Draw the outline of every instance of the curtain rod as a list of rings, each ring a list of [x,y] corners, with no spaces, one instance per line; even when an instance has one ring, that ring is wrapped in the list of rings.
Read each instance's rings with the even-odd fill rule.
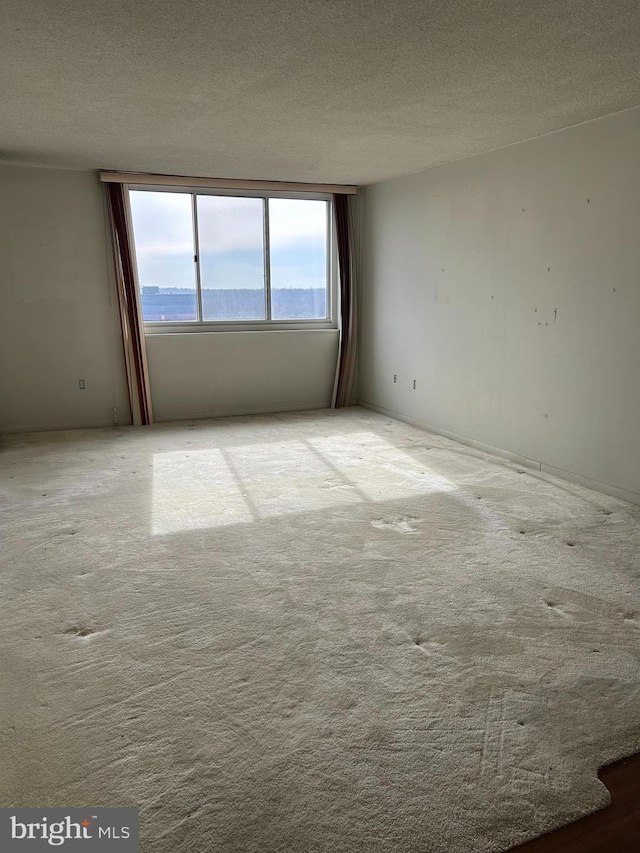
[[[99,175],[99,181],[109,183],[122,183],[140,185],[198,187],[220,189],[237,189],[267,191],[271,190],[276,191],[319,193],[335,193],[353,195],[357,194],[357,187],[349,185],[301,183],[289,182],[234,179],[225,179],[151,174],[101,171]]]

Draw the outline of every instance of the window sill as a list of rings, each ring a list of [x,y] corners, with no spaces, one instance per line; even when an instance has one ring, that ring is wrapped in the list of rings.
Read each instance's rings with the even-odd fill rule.
[[[337,331],[337,324],[329,320],[319,320],[299,321],[266,321],[251,323],[230,321],[225,323],[203,322],[160,322],[154,323],[148,322],[144,324],[144,335],[194,334],[228,332],[236,332],[307,331]]]

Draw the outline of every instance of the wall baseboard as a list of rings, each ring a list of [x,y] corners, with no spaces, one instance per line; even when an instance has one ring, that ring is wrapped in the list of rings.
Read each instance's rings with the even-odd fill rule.
[[[525,467],[549,474],[559,478],[614,497],[636,505],[640,505],[640,494],[569,471],[517,454],[435,426],[426,422],[416,419],[363,400],[358,400],[358,405],[416,427],[442,436],[458,443],[507,460]]]
[[[299,411],[310,411],[330,408],[326,401],[316,402],[302,405],[298,404],[274,408],[270,406],[254,408],[250,410],[227,410],[215,413],[209,412],[201,412],[181,414],[169,417],[155,418],[153,423],[170,423],[190,420],[211,419],[230,417],[237,417],[264,414],[274,414]],[[131,426],[131,423],[90,422],[84,424],[50,425],[33,425],[10,427],[0,427],[0,435],[6,435],[37,432],[62,431]]]
[[[113,421],[105,421],[97,422],[77,423],[73,423],[57,425],[35,425],[0,427],[0,435],[9,435],[27,433],[78,430],[117,427],[124,427],[131,426],[131,422],[114,424]]]
[[[293,405],[274,408],[273,406],[255,407],[250,407],[247,409],[240,408],[233,410],[226,410],[214,412],[202,412],[183,414],[167,417],[155,418],[153,423],[170,423],[188,420],[213,419],[231,417],[240,417],[265,414],[274,414],[301,411],[309,411],[330,408],[326,402],[317,402],[302,405],[298,403]]]

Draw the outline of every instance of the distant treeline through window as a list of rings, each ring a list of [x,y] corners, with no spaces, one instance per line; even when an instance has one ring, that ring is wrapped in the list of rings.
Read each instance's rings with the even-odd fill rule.
[[[253,197],[194,194],[190,192],[131,190],[130,197],[143,317],[146,322],[238,322],[325,320],[329,316],[328,280],[328,201],[323,199]]]
[[[225,321],[264,319],[265,307],[263,290],[244,288],[231,289],[202,289],[203,315]],[[196,321],[197,317],[193,290],[173,288],[168,289],[150,286],[142,286],[143,318],[149,322],[174,321]],[[276,317],[292,319],[313,319],[326,317],[326,288],[292,288],[272,289],[272,311]]]

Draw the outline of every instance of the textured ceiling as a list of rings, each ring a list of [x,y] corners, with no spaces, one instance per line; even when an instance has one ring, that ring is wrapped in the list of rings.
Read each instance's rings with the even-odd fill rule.
[[[637,0],[342,0],[27,0],[0,0],[0,160],[70,166],[226,177],[358,183],[366,184],[515,142],[640,104],[640,9]]]

